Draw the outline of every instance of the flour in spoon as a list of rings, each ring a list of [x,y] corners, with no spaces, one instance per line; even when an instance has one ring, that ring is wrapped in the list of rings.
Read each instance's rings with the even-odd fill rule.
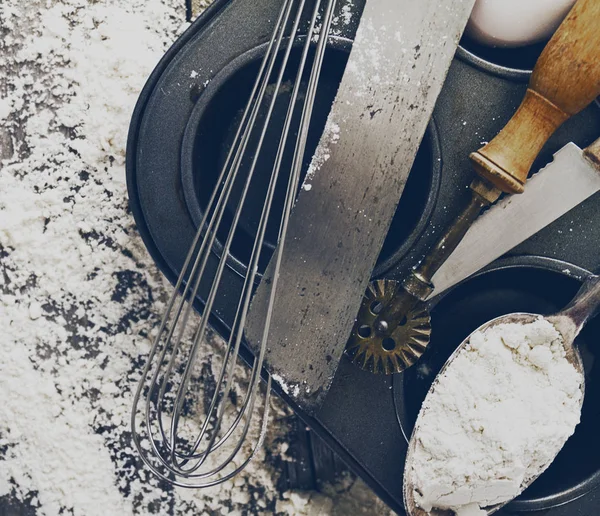
[[[582,392],[580,375],[567,360],[561,336],[551,323],[541,317],[529,324],[505,323],[473,334],[467,346],[440,377],[437,386],[427,396],[417,422],[416,441],[412,473],[417,504],[427,512],[434,508],[451,509],[459,516],[485,514],[480,508],[508,501],[521,493],[522,485],[548,466],[579,423]]]

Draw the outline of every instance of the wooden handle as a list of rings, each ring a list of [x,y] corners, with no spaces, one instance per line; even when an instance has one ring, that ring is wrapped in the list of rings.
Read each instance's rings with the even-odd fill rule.
[[[503,191],[509,193],[522,193],[531,165],[546,142],[559,126],[571,116],[581,111],[600,94],[600,0],[578,0],[545,48],[535,66],[524,100],[515,114],[500,133],[488,144],[470,156],[477,173]]]
[[[600,138],[594,141],[594,142],[584,149],[584,154],[600,171]]]

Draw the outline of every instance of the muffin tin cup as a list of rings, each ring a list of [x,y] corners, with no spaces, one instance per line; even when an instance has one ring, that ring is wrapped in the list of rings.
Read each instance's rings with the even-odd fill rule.
[[[513,257],[501,261],[432,300],[431,305],[432,325],[436,328],[430,345],[417,365],[405,373],[394,378],[394,402],[399,423],[405,440],[410,437],[421,405],[436,375],[455,349],[469,334],[486,321],[511,312],[539,313],[549,315],[559,310],[570,301],[589,272],[572,264],[541,257]],[[600,319],[586,326],[576,341],[583,356],[586,376],[586,390],[581,423],[549,469],[528,489],[508,506],[508,510],[519,511],[546,510],[575,500],[600,485],[600,442],[596,437],[600,419],[600,367],[597,343],[600,339]]]
[[[209,199],[223,166],[267,46],[263,44],[239,55],[213,77],[197,100],[187,123],[181,146],[181,182],[187,208],[196,228],[200,225]],[[439,190],[442,159],[437,128],[432,118],[428,126],[385,242],[373,273],[374,277],[382,275],[396,265],[413,246],[428,224],[436,202]],[[263,199],[279,141],[274,135],[279,135],[289,100],[289,89],[284,88],[276,101],[274,113],[259,159],[240,221],[239,228],[234,237],[228,258],[228,265],[240,275],[245,275],[262,207],[262,203],[251,199]],[[329,39],[304,160],[302,179],[305,175],[323,129],[349,54],[352,42],[346,38],[333,37]],[[293,146],[287,144],[284,164],[275,197],[266,239],[261,257],[260,270],[264,270],[275,248],[276,232],[281,215],[287,181]],[[225,213],[226,220],[231,218],[238,202],[240,188],[235,187]],[[299,57],[306,38],[300,36],[294,43],[289,62],[294,63]],[[226,232],[219,232],[213,251],[218,257],[222,255]],[[288,65],[282,82],[294,81],[295,67]],[[250,159],[244,158],[239,173],[242,178],[247,177]],[[254,148],[252,135],[249,149]],[[222,229],[226,231],[228,225],[223,223]],[[297,115],[301,111],[298,102]]]
[[[470,49],[460,44],[455,55],[460,59],[471,64],[485,73],[491,74],[505,79],[523,82],[527,82],[530,76],[533,71],[529,69],[515,68],[508,66],[501,65],[485,59],[476,53],[476,50]]]

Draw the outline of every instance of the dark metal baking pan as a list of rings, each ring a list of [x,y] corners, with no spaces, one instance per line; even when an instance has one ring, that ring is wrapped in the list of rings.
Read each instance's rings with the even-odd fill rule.
[[[217,0],[168,51],[146,84],[134,113],[129,136],[127,159],[127,177],[131,208],[146,246],[160,268],[172,282],[177,276],[195,232],[202,206],[203,177],[209,178],[221,158],[218,149],[225,147],[228,127],[209,126],[206,112],[231,81],[226,78],[251,69],[261,47],[268,39],[281,0]],[[392,227],[376,274],[398,279],[421,257],[468,196],[466,186],[472,178],[467,155],[493,137],[515,110],[525,90],[528,73],[524,64],[517,61],[500,66],[477,56],[477,47],[470,47],[459,52],[451,67],[434,113],[435,127],[431,125],[424,143],[422,165],[414,168],[411,181],[421,181],[421,219],[408,231]],[[393,509],[402,512],[402,473],[406,444],[395,415],[390,378],[372,375],[358,369],[343,359],[325,404],[314,419],[308,417],[291,404],[299,414]],[[600,260],[595,243],[600,241],[600,203],[597,195],[518,248],[523,253],[558,257],[590,270],[600,269]],[[571,140],[581,146],[591,143],[600,132],[600,112],[593,106],[565,124],[547,144],[535,166],[546,165],[554,152]],[[244,265],[243,249],[230,259],[225,294],[211,322],[219,332],[226,336],[231,302],[242,285],[238,268]],[[341,26],[329,52],[343,60],[343,51],[352,39],[365,0],[354,0],[353,24]],[[220,143],[205,164],[198,154],[199,136],[213,130]],[[592,515],[581,501],[567,505],[573,510],[569,514]],[[416,201],[407,194],[400,205]],[[552,512],[550,516],[562,516],[561,512]]]

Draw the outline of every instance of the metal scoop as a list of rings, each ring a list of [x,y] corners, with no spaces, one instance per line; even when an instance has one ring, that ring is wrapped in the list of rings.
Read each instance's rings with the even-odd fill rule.
[[[585,380],[582,359],[574,341],[586,323],[600,311],[600,276],[590,275],[573,300],[561,311],[554,315],[545,317],[559,332],[562,336],[567,359],[580,374],[582,395],[585,391]],[[413,466],[414,456],[421,419],[420,415],[415,425],[409,444],[404,474],[404,498],[406,511],[409,516],[453,516],[453,511],[445,509],[434,509],[429,513],[417,506],[414,497],[414,475]],[[489,321],[473,332],[479,332],[500,324],[513,323],[527,324],[539,318],[540,314],[524,313],[512,313]],[[440,377],[464,349],[471,338],[471,333],[458,347],[448,360],[434,381],[429,391],[428,395],[436,388]],[[545,464],[523,481],[520,492],[529,487],[550,465],[555,457]],[[493,514],[509,501],[483,508],[488,514]],[[583,394],[580,402],[583,404]]]

